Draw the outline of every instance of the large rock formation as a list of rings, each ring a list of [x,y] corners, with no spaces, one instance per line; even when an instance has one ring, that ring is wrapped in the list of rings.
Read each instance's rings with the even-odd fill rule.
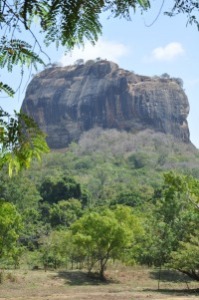
[[[49,68],[34,77],[28,86],[25,98],[22,105],[22,110],[26,113],[34,118],[41,128],[47,135],[47,142],[51,148],[61,148],[65,147],[72,141],[77,141],[83,132],[95,127],[112,128],[134,132],[138,132],[147,128],[175,136],[178,140],[189,143],[189,131],[187,123],[187,118],[189,110],[189,105],[188,100],[180,84],[180,80],[167,78],[141,76],[119,68],[115,63],[104,60],[99,61],[89,61],[84,64],[64,67],[55,67]]]

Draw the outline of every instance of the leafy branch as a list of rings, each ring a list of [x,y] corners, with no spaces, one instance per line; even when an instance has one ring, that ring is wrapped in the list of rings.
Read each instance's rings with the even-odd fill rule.
[[[187,24],[194,24],[196,25],[198,30],[199,30],[198,11],[199,13],[199,2],[194,0],[175,0],[175,3],[171,11],[169,12],[165,12],[165,14],[171,17],[175,16],[179,14],[185,14],[187,18]]]
[[[38,127],[36,123],[29,117],[22,113],[15,113],[15,117],[12,117],[7,113],[1,109],[0,112],[0,144],[1,148],[0,161],[0,168],[7,165],[9,176],[12,176],[13,172],[17,172],[24,168],[29,168],[31,161],[35,158],[40,160],[42,153],[47,153],[49,150],[45,140],[45,136]]]

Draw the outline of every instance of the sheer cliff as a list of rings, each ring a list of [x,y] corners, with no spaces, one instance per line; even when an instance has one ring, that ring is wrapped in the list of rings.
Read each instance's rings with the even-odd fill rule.
[[[141,76],[122,69],[117,64],[104,60],[100,61],[89,61],[84,64],[62,67],[52,67],[44,70],[33,78],[28,87],[22,106],[22,111],[33,117],[40,127],[47,135],[47,141],[50,147],[56,149],[63,148],[73,141],[78,141],[82,133],[96,127],[100,127],[104,129],[109,129],[113,128],[130,132],[135,133],[148,129],[172,135],[178,140],[190,144],[187,118],[189,111],[189,105],[187,97],[184,92],[179,80],[169,78]]]

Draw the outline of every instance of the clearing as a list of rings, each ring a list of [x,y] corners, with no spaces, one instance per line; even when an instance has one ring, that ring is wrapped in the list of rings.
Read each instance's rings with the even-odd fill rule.
[[[160,300],[164,299],[171,300],[186,300],[199,299],[199,283],[190,281],[182,275],[178,273],[164,270],[160,272],[156,269],[121,267],[107,271],[107,282],[101,282],[97,279],[88,277],[86,273],[78,270],[74,271],[52,271],[34,270],[36,271],[25,270],[5,271],[4,276],[4,280],[0,287],[0,300],[64,300],[68,299],[75,300],[132,300]]]

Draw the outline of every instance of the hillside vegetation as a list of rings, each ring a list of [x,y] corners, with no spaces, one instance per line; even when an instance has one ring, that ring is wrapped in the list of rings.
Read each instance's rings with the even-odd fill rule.
[[[119,261],[126,265],[142,265],[171,268],[178,270],[193,279],[199,281],[198,264],[199,258],[198,253],[199,241],[198,237],[199,219],[199,153],[192,144],[176,143],[173,137],[148,130],[135,134],[120,132],[114,129],[106,130],[95,128],[83,134],[78,144],[72,143],[68,148],[52,152],[44,157],[41,163],[35,162],[30,170],[24,172],[8,180],[7,175],[2,172],[0,195],[1,200],[0,239],[1,268],[31,268],[54,269],[61,268],[66,270],[73,269],[86,269],[89,274],[96,272],[101,279],[106,280],[106,268],[114,262]]]

